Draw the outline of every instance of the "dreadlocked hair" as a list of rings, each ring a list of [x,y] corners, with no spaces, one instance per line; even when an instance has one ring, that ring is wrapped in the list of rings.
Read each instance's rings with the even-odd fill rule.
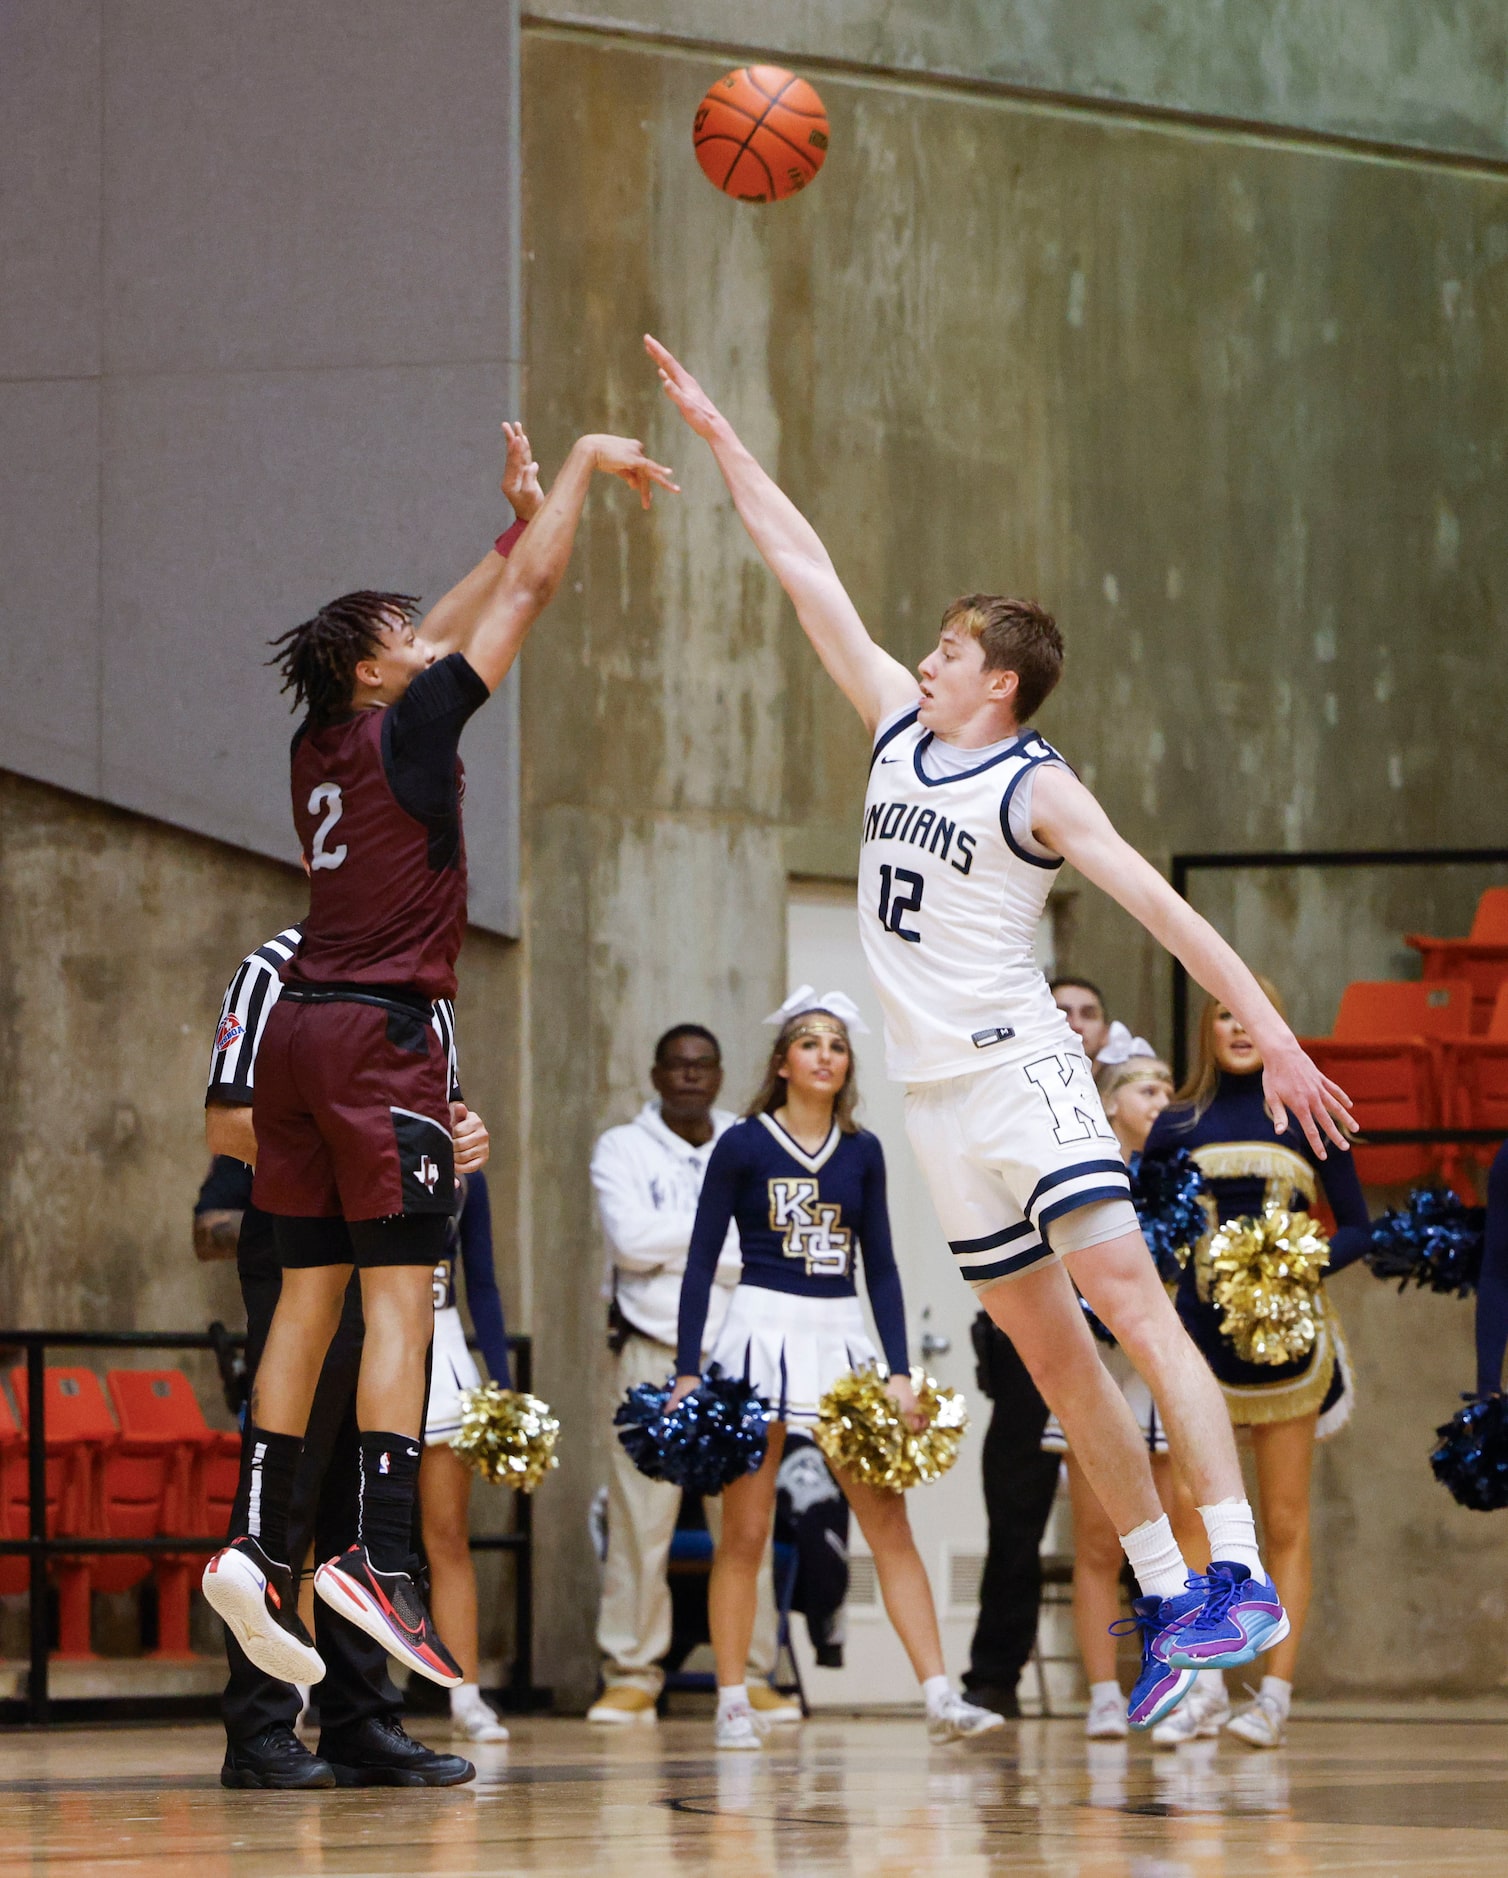
[[[328,603],[311,619],[270,641],[275,655],[266,663],[281,672],[283,692],[293,690],[296,708],[305,708],[316,723],[331,722],[351,709],[357,664],[380,650],[382,631],[397,619],[412,626],[420,603],[415,597],[389,592],[362,590],[346,594]]]

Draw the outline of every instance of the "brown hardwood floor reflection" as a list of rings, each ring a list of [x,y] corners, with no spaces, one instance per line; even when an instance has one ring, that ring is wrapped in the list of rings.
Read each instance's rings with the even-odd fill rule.
[[[687,1720],[613,1733],[568,1720],[519,1721],[508,1746],[474,1751],[480,1777],[473,1787],[440,1792],[373,1790],[302,1795],[228,1793],[218,1786],[220,1735],[210,1727],[74,1729],[0,1735],[0,1871],[107,1872],[126,1878],[248,1878],[261,1874],[549,1874],[607,1878],[715,1870],[729,1878],[787,1878],[788,1874],[1045,1878],[1318,1878],[1322,1874],[1481,1878],[1508,1873],[1508,1721],[1298,1721],[1285,1750],[1261,1755],[1222,1741],[1156,1754],[1145,1744],[1085,1744],[1074,1721],[1022,1723],[973,1746],[931,1749],[916,1719],[821,1719],[777,1734],[763,1755],[714,1755],[707,1723]]]

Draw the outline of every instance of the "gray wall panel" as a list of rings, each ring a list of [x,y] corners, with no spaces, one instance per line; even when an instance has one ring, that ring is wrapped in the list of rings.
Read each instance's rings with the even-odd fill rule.
[[[265,661],[268,638],[307,617],[332,595],[358,586],[398,589],[432,600],[482,556],[507,509],[497,492],[497,419],[506,408],[504,365],[122,378],[107,389],[103,574],[106,714],[102,770],[106,798],[275,856],[291,856],[294,843],[287,796],[286,748],[293,721]],[[470,732],[465,747],[483,793],[503,789],[506,752],[492,726]],[[478,888],[496,917],[506,898],[486,861],[502,859],[495,839],[478,854]]]
[[[262,660],[266,639],[350,585],[393,586],[433,598],[478,559],[508,513],[497,491],[500,418],[517,409],[515,7],[507,0],[322,0],[321,6],[233,0],[16,0],[0,24],[0,100],[9,142],[0,174],[0,389],[10,488],[3,524],[5,633],[17,643],[21,677],[0,705],[0,764],[285,859],[293,845],[284,778],[288,713]],[[473,796],[473,917],[480,925],[516,929],[514,710],[502,701],[467,736]],[[66,697],[52,697],[61,656],[71,677]],[[79,381],[53,396],[48,380]]]
[[[55,380],[46,382],[0,384],[0,462],[5,465],[5,501],[0,506],[0,567],[8,619],[5,634],[5,682],[0,685],[0,736],[9,765],[76,791],[93,792],[98,788],[97,722],[99,390],[94,380]]]
[[[292,0],[242,6],[193,0],[122,0],[110,10],[105,51],[107,364],[114,370],[181,370],[490,359],[503,352],[508,256],[506,201],[508,10],[490,0],[363,0],[311,6]]]
[[[1500,158],[1508,156],[1508,18],[1500,0],[1144,0],[885,0],[768,0],[752,9],[741,0],[529,0],[530,19],[593,23],[705,42],[713,58],[717,44],[783,51],[790,59],[839,59],[882,68],[962,77],[1060,93]]]
[[[5,128],[4,154],[0,161],[0,239],[4,284],[0,297],[0,377],[85,376],[99,370],[100,139],[100,0],[10,0],[0,11],[0,122]]]

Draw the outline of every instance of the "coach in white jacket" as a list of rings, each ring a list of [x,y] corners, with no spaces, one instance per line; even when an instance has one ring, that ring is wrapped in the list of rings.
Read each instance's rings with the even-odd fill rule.
[[[618,1351],[614,1401],[640,1382],[662,1383],[674,1373],[677,1318],[681,1282],[703,1178],[714,1143],[737,1117],[714,1106],[722,1081],[721,1050],[714,1035],[699,1025],[681,1024],[666,1032],[657,1045],[651,1079],[656,1094],[631,1122],[606,1130],[596,1145],[590,1169],[607,1246],[607,1289]],[[587,1717],[596,1723],[652,1721],[663,1678],[661,1663],[671,1641],[672,1608],[665,1570],[680,1503],[679,1489],[644,1478],[615,1439],[611,1445],[607,1552],[598,1629],[604,1692]],[[799,1711],[769,1689],[775,1622],[767,1569],[750,1668],[750,1698],[770,1719],[799,1718]],[[711,1300],[705,1335],[710,1348],[720,1329],[741,1270],[736,1229],[730,1226]],[[721,1503],[705,1502],[714,1531]]]

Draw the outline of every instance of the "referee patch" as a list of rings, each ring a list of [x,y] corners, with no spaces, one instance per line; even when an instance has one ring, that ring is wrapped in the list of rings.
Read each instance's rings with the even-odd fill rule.
[[[234,1013],[227,1013],[221,1020],[216,1033],[214,1048],[216,1052],[223,1052],[241,1040],[245,1033],[245,1028],[240,1018]]]

